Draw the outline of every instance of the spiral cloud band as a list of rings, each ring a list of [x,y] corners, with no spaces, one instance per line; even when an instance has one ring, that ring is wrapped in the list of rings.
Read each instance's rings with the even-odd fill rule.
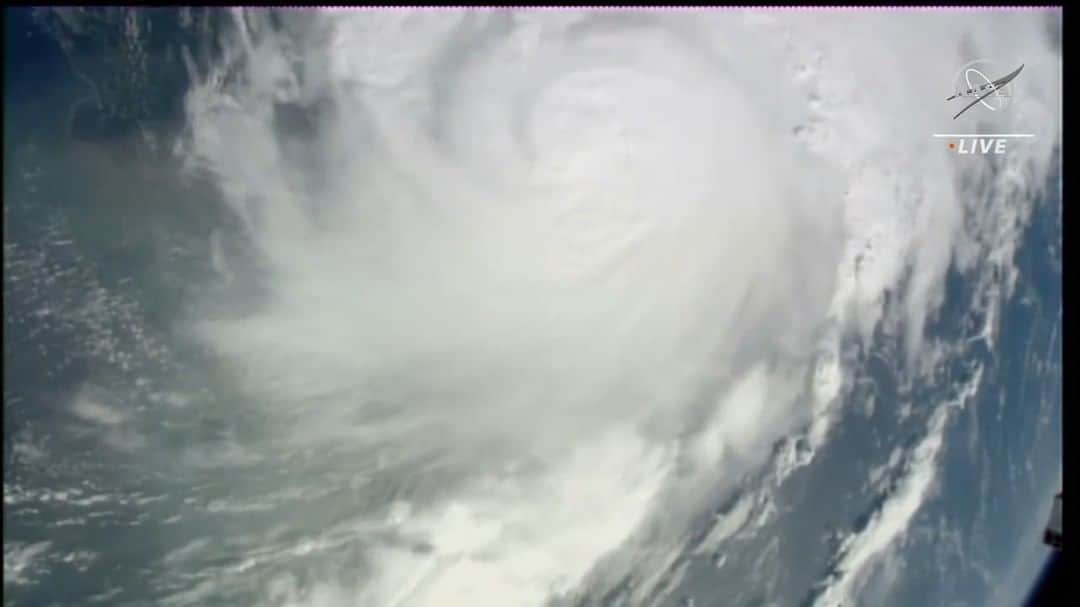
[[[264,452],[316,451],[338,468],[365,467],[367,482],[393,485],[388,506],[353,512],[340,523],[365,546],[350,580],[271,588],[276,596],[316,604],[429,605],[532,605],[613,589],[631,572],[652,580],[712,498],[767,462],[777,440],[801,433],[812,451],[823,443],[845,386],[843,344],[899,322],[914,366],[924,356],[922,328],[940,304],[946,269],[990,257],[1008,265],[1010,241],[986,236],[1022,215],[1027,201],[975,200],[960,187],[961,175],[999,180],[984,167],[962,166],[930,135],[951,120],[940,100],[971,48],[1026,62],[1025,78],[1014,83],[1024,111],[994,119],[1024,121],[1039,137],[1003,161],[1012,180],[1043,179],[1060,119],[1059,91],[1046,89],[1061,61],[1043,40],[1040,16],[705,13],[286,13],[278,26],[258,11],[239,11],[225,58],[187,96],[190,138],[183,151],[193,167],[210,170],[258,256],[265,300],[242,315],[194,322],[190,331],[215,351],[267,421]],[[885,317],[885,293],[899,294],[898,319]],[[224,254],[222,273],[249,271]]]

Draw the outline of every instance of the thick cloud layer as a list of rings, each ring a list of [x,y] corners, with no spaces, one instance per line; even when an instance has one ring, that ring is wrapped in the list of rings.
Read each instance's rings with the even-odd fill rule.
[[[1039,14],[863,15],[475,13],[339,13],[289,18],[281,31],[251,12],[239,14],[230,57],[188,95],[189,160],[212,171],[263,260],[268,295],[257,310],[192,325],[272,422],[264,450],[316,449],[383,463],[373,472],[404,486],[402,499],[363,528],[415,539],[423,550],[376,540],[355,588],[321,589],[307,600],[332,603],[357,593],[379,605],[533,604],[578,590],[591,570],[646,528],[660,534],[651,547],[674,545],[706,495],[766,461],[775,440],[810,426],[813,446],[827,438],[829,410],[842,392],[841,341],[879,328],[885,291],[901,292],[904,330],[911,360],[919,357],[923,324],[941,301],[943,276],[957,250],[965,261],[1009,245],[986,235],[997,223],[1023,217],[1023,202],[971,198],[960,187],[960,174],[985,178],[985,159],[952,155],[930,133],[977,128],[977,112],[953,122],[944,103],[956,67],[973,54],[1026,65],[1016,109],[993,125],[1037,133],[1009,156],[1016,179],[1037,181],[1046,171],[1060,119],[1060,59],[1044,41],[1045,17]],[[599,585],[618,580],[637,557],[610,560]],[[218,266],[230,274],[253,271],[223,257]],[[974,233],[964,218],[983,218]]]

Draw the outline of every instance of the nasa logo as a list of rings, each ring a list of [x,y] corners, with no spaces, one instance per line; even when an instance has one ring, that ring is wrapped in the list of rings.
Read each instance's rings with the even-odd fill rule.
[[[1000,111],[1005,109],[1009,104],[1012,98],[1012,89],[1011,82],[1024,68],[1023,64],[1011,72],[995,80],[991,80],[985,73],[994,73],[997,69],[994,63],[987,60],[979,59],[970,62],[961,67],[954,79],[954,94],[945,100],[949,101],[956,99],[974,99],[953,116],[954,120],[976,105],[981,105],[990,111]]]
[[[1024,68],[1024,64],[997,78],[992,78],[987,74],[1000,74],[1005,71],[990,60],[976,59],[965,64],[956,73],[953,84],[953,93],[946,101],[960,99],[968,102],[953,116],[953,121],[977,106],[989,112],[1001,112],[1011,105],[1013,98],[1013,89],[1012,82]],[[947,149],[961,155],[998,155],[1005,154],[1010,139],[1019,138],[1033,138],[1034,134],[1018,133],[948,133],[932,135],[937,138],[948,138]]]

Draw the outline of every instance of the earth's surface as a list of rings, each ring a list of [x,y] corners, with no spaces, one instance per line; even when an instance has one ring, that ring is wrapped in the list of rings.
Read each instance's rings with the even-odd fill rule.
[[[1048,557],[1040,535],[1061,480],[1061,12],[861,12],[230,12],[214,10],[10,9],[5,13],[4,184],[4,601],[11,605],[972,605],[1019,605]],[[959,67],[977,58],[1024,68],[1000,112],[981,105],[952,120],[959,107],[946,102]],[[961,154],[933,133],[1034,134],[1009,140],[1006,154]]]

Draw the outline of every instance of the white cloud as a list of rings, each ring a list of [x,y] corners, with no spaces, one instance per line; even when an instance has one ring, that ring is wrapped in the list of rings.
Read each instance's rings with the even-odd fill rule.
[[[52,542],[44,541],[31,543],[11,542],[4,542],[4,585],[24,585],[33,582],[35,569],[40,566],[40,561],[48,552]]]
[[[934,490],[938,471],[938,456],[943,446],[948,423],[957,407],[964,407],[976,394],[981,380],[981,367],[973,378],[964,386],[955,401],[940,405],[930,417],[924,437],[906,456],[905,471],[892,493],[872,515],[865,527],[844,540],[833,566],[835,573],[830,576],[826,587],[817,598],[816,604],[823,607],[850,603],[856,599],[867,576],[909,528],[911,521]]]
[[[963,217],[978,204],[955,186],[965,158],[949,155],[929,133],[974,125],[971,117],[952,125],[941,101],[963,54],[957,44],[965,35],[982,51],[1025,61],[1028,102],[1012,127],[1035,128],[1041,137],[1014,156],[1038,177],[1045,171],[1060,112],[1059,57],[1042,46],[1039,15],[914,14],[612,15],[591,18],[549,14],[426,14],[325,14],[288,42],[254,27],[248,35],[248,79],[223,91],[208,84],[188,98],[193,154],[213,171],[271,268],[266,305],[238,320],[199,323],[194,329],[264,405],[266,416],[289,422],[273,448],[346,447],[359,459],[391,452],[397,475],[436,457],[441,474],[412,479],[426,499],[402,526],[427,537],[434,554],[385,556],[365,589],[383,601],[398,587],[397,605],[412,604],[437,591],[443,604],[476,604],[477,597],[530,604],[574,587],[603,556],[625,544],[655,513],[676,530],[706,492],[765,462],[771,442],[810,423],[810,454],[825,440],[846,379],[838,344],[849,333],[869,335],[881,321],[883,296],[911,272],[902,310],[910,358],[921,352],[922,325],[940,301],[943,275],[964,232]],[[927,492],[946,414],[937,414],[903,489],[844,551],[844,571],[858,572],[900,532]],[[333,102],[309,151],[324,162],[319,187],[281,153],[272,119],[274,100]],[[289,72],[288,52],[306,59],[303,83]],[[689,476],[675,476],[687,445],[696,445]],[[1001,217],[1007,201],[993,200],[985,216]],[[218,255],[219,266],[239,274],[241,266]],[[998,251],[1013,246],[996,240],[975,245]],[[661,560],[676,537],[657,539]]]

